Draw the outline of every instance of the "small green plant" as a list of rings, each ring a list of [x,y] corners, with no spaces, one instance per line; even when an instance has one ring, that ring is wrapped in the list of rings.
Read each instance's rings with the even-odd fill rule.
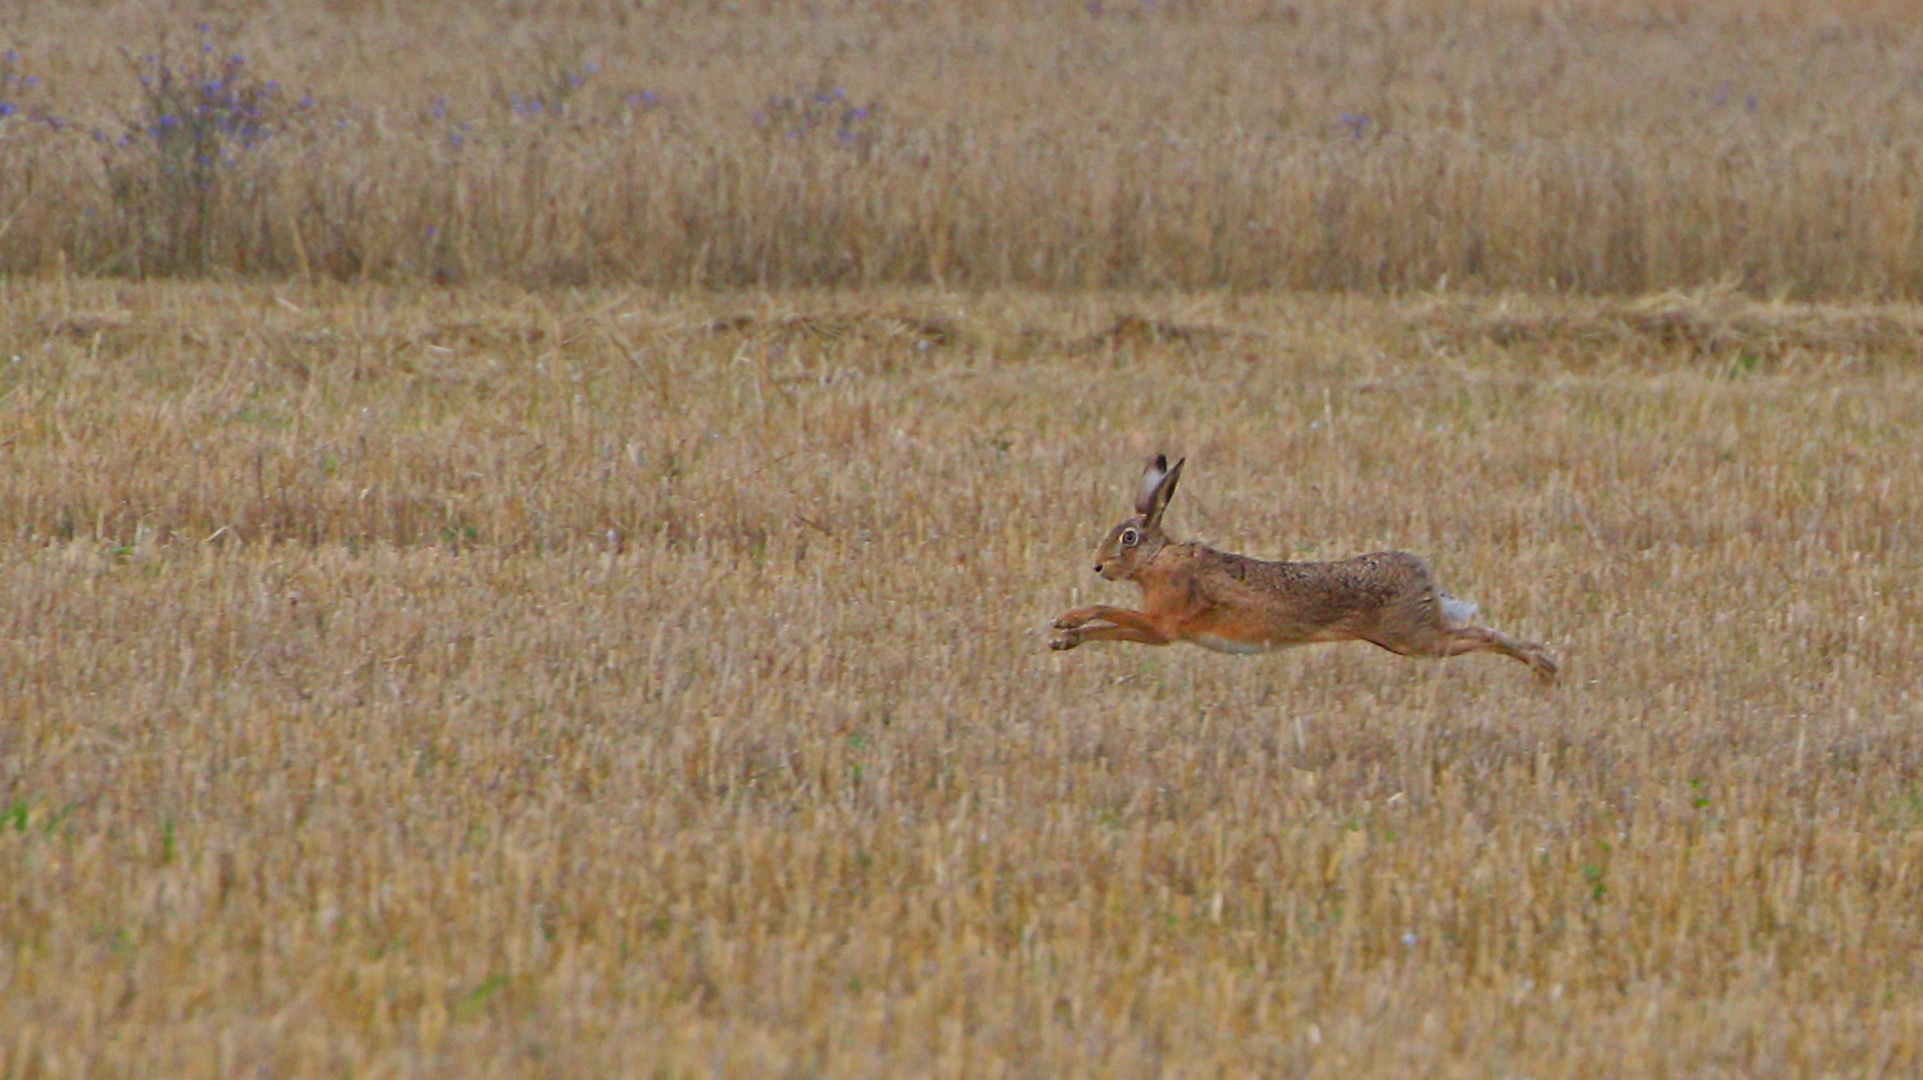
[[[1599,856],[1595,862],[1584,864],[1579,871],[1589,887],[1590,897],[1593,902],[1600,903],[1605,899],[1607,892],[1606,874],[1613,849],[1607,841],[1598,841]]]
[[[1913,785],[1907,787],[1898,799],[1889,816],[1888,827],[1901,831],[1908,831],[1923,826],[1923,788]]]
[[[1599,864],[1586,864],[1581,867],[1582,877],[1590,887],[1590,894],[1592,901],[1600,903],[1606,895],[1607,886],[1605,880],[1606,868]]]
[[[1699,779],[1692,779],[1688,782],[1692,793],[1691,806],[1699,810],[1705,809],[1711,805],[1711,800],[1703,794],[1704,788],[1703,782]]]
[[[496,975],[486,979],[460,1001],[455,1010],[457,1018],[465,1021],[479,1018],[487,1001],[499,993],[509,982],[508,976]]]

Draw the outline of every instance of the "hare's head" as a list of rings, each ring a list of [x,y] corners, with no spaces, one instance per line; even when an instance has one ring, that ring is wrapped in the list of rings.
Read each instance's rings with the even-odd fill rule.
[[[1109,533],[1100,547],[1096,571],[1109,581],[1129,579],[1167,545],[1168,539],[1161,529],[1161,520],[1178,482],[1185,459],[1178,460],[1171,469],[1165,455],[1157,454],[1145,469],[1136,505],[1137,514],[1116,525]]]

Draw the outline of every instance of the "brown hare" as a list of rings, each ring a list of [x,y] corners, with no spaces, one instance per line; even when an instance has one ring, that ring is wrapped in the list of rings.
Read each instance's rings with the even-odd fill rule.
[[[1053,649],[1068,650],[1090,641],[1126,641],[1158,646],[1184,641],[1223,653],[1256,653],[1305,643],[1361,640],[1405,656],[1442,657],[1489,650],[1527,664],[1545,682],[1555,680],[1560,664],[1543,646],[1470,624],[1478,606],[1440,593],[1430,571],[1418,557],[1404,552],[1372,553],[1337,562],[1271,562],[1215,550],[1196,542],[1173,543],[1162,531],[1161,520],[1179,480],[1185,459],[1170,468],[1164,455],[1155,456],[1144,473],[1135,515],[1112,528],[1101,546],[1096,570],[1105,580],[1134,580],[1144,591],[1143,611],[1100,605],[1069,610],[1052,624],[1063,633],[1050,642]]]

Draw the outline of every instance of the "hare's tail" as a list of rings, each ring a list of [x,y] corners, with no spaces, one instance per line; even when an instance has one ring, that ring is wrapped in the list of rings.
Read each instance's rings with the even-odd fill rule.
[[[1456,626],[1466,625],[1472,621],[1479,611],[1479,605],[1473,601],[1457,598],[1442,592],[1439,597],[1444,618],[1447,623]]]

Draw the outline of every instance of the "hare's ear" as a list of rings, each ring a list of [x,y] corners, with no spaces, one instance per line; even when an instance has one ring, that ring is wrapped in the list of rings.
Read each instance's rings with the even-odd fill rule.
[[[1145,529],[1156,529],[1179,481],[1185,459],[1178,460],[1171,469],[1168,465],[1165,455],[1157,455],[1144,473],[1141,492],[1137,502],[1137,510],[1145,519]]]
[[[1150,513],[1162,482],[1169,472],[1166,455],[1158,454],[1149,460],[1142,477],[1138,495],[1134,505],[1137,513],[1145,516]]]

